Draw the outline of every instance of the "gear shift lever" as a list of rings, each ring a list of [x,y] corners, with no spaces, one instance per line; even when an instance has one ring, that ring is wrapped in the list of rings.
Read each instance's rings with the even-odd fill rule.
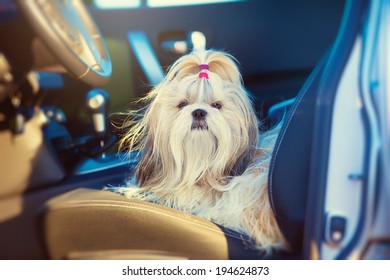
[[[116,167],[122,165],[122,159],[118,157],[115,153],[106,153],[104,152],[114,145],[116,141],[115,135],[109,131],[107,119],[107,115],[110,101],[108,92],[100,88],[90,90],[86,95],[85,105],[91,118],[95,136],[87,135],[81,138],[83,142],[77,146],[78,150],[85,157],[81,157],[77,164],[73,170],[73,174],[81,175],[82,174],[87,174]]]
[[[109,96],[108,92],[100,88],[96,88],[98,89],[93,89],[88,92],[86,96],[86,106],[91,115],[92,124],[93,124],[94,131],[97,135],[102,137],[100,142],[100,146],[103,147],[104,145],[104,137],[107,132],[107,114],[109,106]],[[106,156],[103,153],[102,157]]]
[[[103,89],[92,89],[87,93],[86,98],[86,104],[87,108],[91,115],[91,118],[94,130],[97,135],[102,136],[106,134],[106,121],[107,113],[109,105],[109,94]]]

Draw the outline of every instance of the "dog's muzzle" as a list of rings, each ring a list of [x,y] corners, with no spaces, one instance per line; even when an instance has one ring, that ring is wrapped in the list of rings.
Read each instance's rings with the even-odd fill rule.
[[[208,128],[208,126],[206,120],[207,112],[204,110],[200,109],[196,109],[191,113],[193,118],[193,122],[191,128],[192,129],[203,130],[207,130]]]

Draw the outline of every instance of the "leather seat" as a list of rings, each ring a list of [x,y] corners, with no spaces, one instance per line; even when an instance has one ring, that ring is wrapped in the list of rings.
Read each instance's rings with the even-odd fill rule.
[[[171,258],[198,259],[228,259],[228,250],[225,235],[215,224],[186,213],[139,200],[131,200],[111,192],[91,189],[78,189],[52,199],[48,202],[43,221],[44,236],[50,259],[85,258],[91,259],[98,258],[108,259],[118,257],[126,259],[146,258],[167,259]]]

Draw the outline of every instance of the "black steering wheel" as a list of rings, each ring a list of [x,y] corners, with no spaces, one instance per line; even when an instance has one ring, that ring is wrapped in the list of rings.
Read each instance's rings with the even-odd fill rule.
[[[103,39],[98,29],[86,8],[81,0],[16,0],[18,6],[36,33],[64,67],[75,77],[93,86],[100,86],[106,83],[111,75],[112,69],[111,60]]]

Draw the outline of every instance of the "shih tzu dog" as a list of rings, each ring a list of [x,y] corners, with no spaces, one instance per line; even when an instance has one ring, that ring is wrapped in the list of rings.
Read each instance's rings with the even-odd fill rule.
[[[245,90],[239,70],[233,57],[223,52],[211,50],[200,50],[184,56],[172,65],[163,81],[158,85],[141,100],[148,104],[143,110],[129,114],[124,126],[126,132],[120,143],[123,148],[142,151],[141,159],[136,170],[136,178],[137,186],[118,188],[117,191],[130,198],[137,198],[175,208],[202,217],[225,227],[249,235],[261,249],[287,249],[287,244],[278,227],[269,202],[267,185],[268,169],[274,143],[278,132],[278,128],[259,135],[259,123],[254,111],[249,94]]]

